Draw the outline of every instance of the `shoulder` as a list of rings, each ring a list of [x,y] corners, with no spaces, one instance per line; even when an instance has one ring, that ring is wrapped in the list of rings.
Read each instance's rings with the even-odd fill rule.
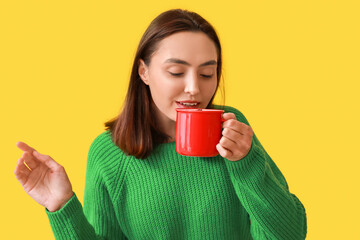
[[[222,105],[214,105],[215,110],[216,109],[219,109],[224,110],[224,113],[234,113],[236,117],[237,120],[246,124],[250,126],[250,125],[244,114],[238,109],[234,107],[230,106]]]
[[[107,188],[110,194],[116,198],[118,194],[121,194],[118,190],[122,188],[126,174],[130,161],[128,161],[130,157],[124,154],[120,148],[113,143],[111,131],[107,130],[95,136],[91,144],[88,152],[87,163],[87,177],[89,181],[102,182]]]
[[[96,136],[92,142],[89,148],[88,155],[88,165],[92,165],[103,168],[108,169],[112,169],[115,167],[121,167],[118,165],[123,165],[128,160],[129,156],[126,156],[120,148],[116,145],[114,143],[112,139],[112,134],[110,130],[106,130]]]
[[[110,147],[111,147],[111,132],[107,131],[104,131],[96,136],[92,142],[89,149],[89,156],[100,155]]]

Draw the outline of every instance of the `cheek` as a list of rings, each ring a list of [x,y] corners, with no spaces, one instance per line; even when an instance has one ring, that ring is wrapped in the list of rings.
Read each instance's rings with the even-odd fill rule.
[[[182,86],[180,81],[176,81],[176,79],[172,79],[168,77],[164,76],[164,74],[154,74],[150,76],[150,83],[149,85],[152,96],[154,100],[158,102],[162,105],[173,104],[168,102],[171,101],[179,95],[179,91],[182,91]]]
[[[210,99],[215,93],[217,85],[217,79],[215,79],[210,82],[205,84],[204,88],[203,88],[207,98],[210,100]]]

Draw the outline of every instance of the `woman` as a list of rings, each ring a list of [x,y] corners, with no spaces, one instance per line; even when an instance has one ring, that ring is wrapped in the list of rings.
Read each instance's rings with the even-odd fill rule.
[[[133,65],[129,87],[123,111],[119,116],[105,124],[106,130],[95,138],[89,149],[85,183],[84,206],[79,202],[63,167],[50,157],[39,153],[25,143],[18,142],[17,146],[25,152],[16,165],[15,174],[25,191],[36,201],[44,207],[56,239],[305,239],[307,229],[305,209],[297,197],[289,192],[285,178],[260,143],[243,114],[235,108],[211,104],[218,88],[222,64],[220,43],[215,31],[207,21],[197,14],[186,10],[174,9],[161,14],[153,20],[140,41]],[[215,157],[188,157],[177,154],[175,150],[176,111],[177,107],[208,108],[221,108],[225,110],[222,136],[217,148],[219,154]]]

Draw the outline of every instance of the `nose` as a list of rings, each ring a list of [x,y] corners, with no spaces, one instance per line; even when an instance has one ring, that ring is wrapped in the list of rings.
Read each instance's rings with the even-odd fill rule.
[[[188,74],[190,75],[186,78],[186,82],[184,91],[185,93],[189,93],[191,95],[195,95],[199,93],[199,91],[200,93],[198,80],[195,74]]]

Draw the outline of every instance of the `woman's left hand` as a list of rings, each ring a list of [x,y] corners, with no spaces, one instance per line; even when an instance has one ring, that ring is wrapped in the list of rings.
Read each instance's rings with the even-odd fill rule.
[[[252,128],[244,123],[237,120],[234,113],[224,113],[223,116],[224,121],[223,126],[222,136],[219,143],[216,147],[221,156],[231,161],[238,161],[245,157],[249,152],[251,147],[253,134]]]

